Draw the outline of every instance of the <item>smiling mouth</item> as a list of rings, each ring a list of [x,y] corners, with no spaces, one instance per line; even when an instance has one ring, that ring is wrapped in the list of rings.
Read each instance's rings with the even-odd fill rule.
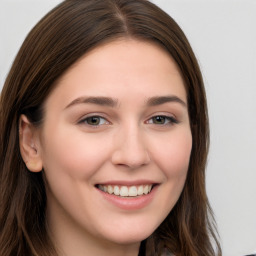
[[[101,185],[99,184],[95,186],[100,190],[108,194],[111,194],[116,196],[123,197],[127,198],[132,197],[132,198],[140,196],[149,194],[152,190],[154,186],[154,184],[136,185],[129,186],[119,185]]]

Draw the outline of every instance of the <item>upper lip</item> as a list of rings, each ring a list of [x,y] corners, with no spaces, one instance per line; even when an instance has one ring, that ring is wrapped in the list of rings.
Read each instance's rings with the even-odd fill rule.
[[[99,183],[95,184],[98,185],[119,185],[123,186],[144,185],[158,184],[160,183],[152,180],[148,180],[142,179],[144,180],[136,180],[132,181],[124,180],[112,180],[106,181]]]

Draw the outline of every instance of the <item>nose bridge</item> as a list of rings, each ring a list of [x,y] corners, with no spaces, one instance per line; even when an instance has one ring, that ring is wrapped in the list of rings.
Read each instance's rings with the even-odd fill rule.
[[[113,154],[112,159],[114,164],[123,165],[127,166],[131,168],[137,168],[150,162],[150,158],[149,156],[145,138],[142,127],[138,124],[134,123],[129,123],[121,127],[115,139],[115,145]]]

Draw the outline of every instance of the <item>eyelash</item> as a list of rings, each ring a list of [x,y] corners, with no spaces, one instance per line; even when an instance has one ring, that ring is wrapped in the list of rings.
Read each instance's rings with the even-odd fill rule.
[[[172,125],[177,124],[179,123],[177,119],[176,119],[172,116],[161,115],[157,115],[152,117],[148,120],[147,119],[147,123],[150,124],[156,124],[154,123],[149,121],[150,120],[152,120],[158,118],[163,119],[165,120],[163,124],[159,123],[161,124],[157,124],[155,125],[162,125],[160,126],[168,125]]]
[[[177,119],[176,119],[172,116],[161,115],[157,115],[152,117],[145,122],[148,124],[153,124],[163,126],[167,125],[171,125],[178,124],[179,123]],[[78,122],[80,124],[85,124],[91,127],[97,128],[103,125],[110,124],[110,122],[106,120],[107,119],[103,117],[98,115],[93,115],[95,116],[90,116],[85,118]],[[164,123],[154,123],[154,120],[156,120],[156,118],[160,118],[162,121],[164,118]],[[94,119],[99,121],[99,123],[93,124],[91,124],[87,121]],[[102,121],[103,120],[105,121]]]
[[[85,118],[80,121],[79,120],[79,124],[84,124],[84,123],[89,126],[93,127],[97,127],[101,126],[101,125],[109,124],[111,123],[107,121],[106,118],[102,117],[103,116],[93,115],[95,116],[90,116]],[[100,123],[98,124],[90,124],[87,122],[91,119],[96,119],[100,120]],[[104,124],[102,122],[102,120],[105,120]]]

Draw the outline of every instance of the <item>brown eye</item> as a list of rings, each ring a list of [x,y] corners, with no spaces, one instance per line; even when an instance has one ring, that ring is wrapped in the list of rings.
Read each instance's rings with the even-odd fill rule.
[[[100,117],[88,117],[90,118],[86,118],[88,119],[86,120],[88,124],[93,125],[99,125],[100,123]]]
[[[101,125],[108,124],[108,122],[105,118],[98,116],[90,116],[92,117],[88,117],[80,121],[79,123],[83,123],[82,124],[84,123],[91,126],[99,126]]]
[[[166,117],[162,116],[155,116],[157,117],[153,117],[152,120],[154,124],[165,124],[166,120]]]
[[[177,124],[178,122],[174,117],[166,116],[158,115],[160,116],[155,116],[148,120],[149,125],[150,124],[163,125],[173,124]]]

